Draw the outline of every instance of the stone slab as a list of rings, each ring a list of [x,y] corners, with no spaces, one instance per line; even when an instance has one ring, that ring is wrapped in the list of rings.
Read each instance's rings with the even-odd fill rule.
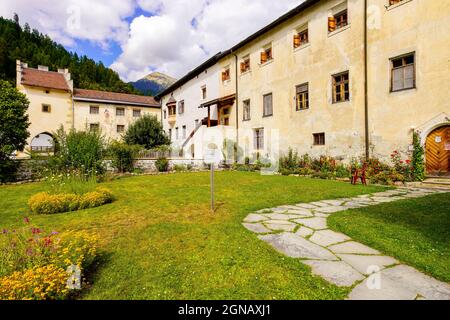
[[[300,236],[304,238],[305,238],[313,234],[314,232],[315,231],[311,229],[303,226],[301,226],[297,231],[295,234]]]
[[[243,226],[249,230],[255,233],[268,233],[272,232],[271,230],[266,228],[265,226],[260,223],[243,223]]]
[[[344,202],[344,200],[324,200],[320,202],[322,202],[328,204],[332,206],[339,206],[343,204]]]
[[[347,210],[347,208],[342,206],[328,206],[330,207],[325,207],[319,208],[314,210],[314,212],[327,213],[333,213],[341,211],[343,211]]]
[[[312,268],[312,274],[318,275],[322,277],[326,280],[338,286],[352,286],[356,282],[364,279],[364,276],[343,261],[301,261],[308,265]]]
[[[301,208],[308,209],[314,209],[318,207],[318,206],[308,203],[299,203],[301,204],[297,204],[296,206]]]
[[[351,240],[351,238],[350,238],[344,234],[335,232],[330,230],[324,230],[320,231],[316,231],[309,240],[317,244],[325,247],[342,242]]]
[[[329,206],[329,204],[319,201],[315,202],[311,202],[310,204],[314,205],[318,207],[325,207]]]
[[[297,226],[294,224],[284,224],[267,222],[265,225],[266,227],[274,231],[282,231],[293,232]]]
[[[328,250],[305,239],[299,236],[292,233],[283,233],[279,234],[274,234],[259,236],[260,239],[268,243],[272,246],[278,251],[290,257],[295,258],[309,259],[324,260],[338,260],[336,256],[334,255]]]
[[[374,269],[372,269],[373,266],[377,267],[381,270],[388,266],[400,263],[396,259],[386,256],[371,256],[363,255],[341,254],[337,254],[339,258],[340,258],[361,273],[367,275],[372,273]]]
[[[347,242],[330,246],[329,248],[332,252],[337,253],[343,254],[347,253],[350,254],[371,255],[380,255],[380,252],[376,250],[362,244],[354,241],[349,241],[351,242]]]
[[[265,221],[263,220],[268,220],[268,218],[264,216],[257,214],[250,214],[243,220],[246,222],[252,223],[256,222]]]

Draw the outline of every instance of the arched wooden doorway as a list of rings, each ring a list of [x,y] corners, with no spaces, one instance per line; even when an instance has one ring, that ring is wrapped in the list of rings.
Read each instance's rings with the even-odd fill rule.
[[[429,134],[426,141],[426,162],[427,174],[435,176],[450,176],[450,124],[436,129]]]

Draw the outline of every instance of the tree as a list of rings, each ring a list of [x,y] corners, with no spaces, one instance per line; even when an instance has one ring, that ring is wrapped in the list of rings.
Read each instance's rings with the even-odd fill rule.
[[[10,180],[15,175],[15,167],[13,162],[11,161],[10,156],[14,151],[23,151],[26,144],[26,140],[29,136],[28,128],[30,124],[28,120],[27,110],[29,106],[29,102],[25,95],[20,92],[8,82],[0,79],[0,181]]]
[[[124,140],[127,144],[134,145],[141,145],[147,149],[151,149],[159,146],[166,145],[170,144],[170,141],[163,130],[161,123],[158,120],[156,116],[149,115],[145,115],[139,119],[130,126],[124,136]]]

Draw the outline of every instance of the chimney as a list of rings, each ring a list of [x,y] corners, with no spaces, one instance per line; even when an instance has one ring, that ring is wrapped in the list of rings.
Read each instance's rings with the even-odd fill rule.
[[[68,85],[71,91],[72,93],[73,91],[73,80],[71,79],[71,75],[69,71],[70,70],[66,68],[66,69],[59,68],[58,71],[58,73],[63,74]]]
[[[22,79],[22,74],[23,68],[26,68],[27,66],[27,65],[22,63],[20,60],[16,60],[16,86],[18,89],[21,85]]]
[[[43,71],[47,71],[48,73],[49,69],[48,66],[38,65],[38,70]]]

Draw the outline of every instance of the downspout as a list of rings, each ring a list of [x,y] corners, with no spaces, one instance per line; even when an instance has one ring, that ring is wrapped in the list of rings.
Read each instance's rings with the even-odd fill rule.
[[[367,12],[367,0],[364,0],[364,86],[365,104],[364,108],[365,116],[365,156],[367,160],[370,158],[370,150],[369,129],[369,117],[368,84],[368,36],[367,19],[368,21]]]
[[[235,158],[235,162],[236,164],[238,160],[239,140],[239,133],[238,135],[239,129],[239,106],[238,77],[238,57],[235,53],[234,55],[235,59],[235,87],[236,95],[235,99],[236,107],[236,150],[234,150]]]

